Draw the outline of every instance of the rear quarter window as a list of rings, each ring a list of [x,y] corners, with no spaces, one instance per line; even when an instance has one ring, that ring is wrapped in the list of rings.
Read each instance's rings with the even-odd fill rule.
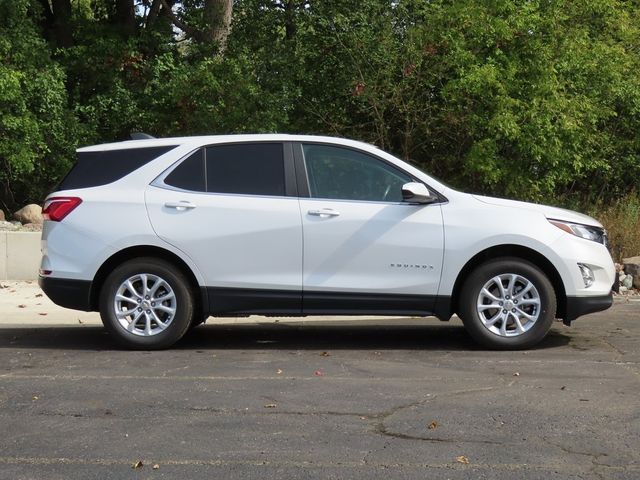
[[[158,157],[168,152],[177,146],[170,146],[139,148],[133,148],[93,152],[78,152],[76,163],[58,186],[56,190],[69,190],[93,187],[104,185],[117,181]]]
[[[185,190],[191,191],[202,192],[206,191],[204,157],[202,149],[199,149],[184,160],[164,179],[164,183],[171,186]]]

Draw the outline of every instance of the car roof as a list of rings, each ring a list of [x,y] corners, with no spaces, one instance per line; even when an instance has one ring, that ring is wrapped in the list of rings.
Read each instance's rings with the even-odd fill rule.
[[[328,143],[364,148],[368,150],[377,149],[374,145],[339,137],[304,135],[276,134],[235,134],[229,135],[190,136],[180,137],[159,138],[132,140],[88,146],[76,149],[79,152],[89,152],[152,147],[190,145],[195,148],[199,146],[224,143],[268,141],[298,141]]]

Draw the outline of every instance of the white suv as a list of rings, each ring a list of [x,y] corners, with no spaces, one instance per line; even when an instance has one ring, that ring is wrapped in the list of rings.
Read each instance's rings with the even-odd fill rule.
[[[582,315],[610,307],[614,270],[602,224],[587,216],[558,208],[461,193],[371,145],[339,138],[286,135],[236,135],[137,140],[80,148],[76,165],[45,203],[40,284],[45,293],[58,305],[79,310],[99,310],[104,324],[113,337],[131,348],[167,348],[210,315],[434,315],[446,321],[456,312],[473,338],[491,348],[512,349],[533,346],[545,336],[556,316],[567,324]]]

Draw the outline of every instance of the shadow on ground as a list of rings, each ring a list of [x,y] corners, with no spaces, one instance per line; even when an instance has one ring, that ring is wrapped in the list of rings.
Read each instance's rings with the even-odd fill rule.
[[[428,350],[435,351],[482,350],[466,333],[463,327],[458,325],[380,326],[297,326],[282,324],[248,325],[237,326],[203,325],[189,332],[173,348],[177,350],[209,350],[224,349],[247,350],[275,350],[279,349],[310,350],[323,349],[340,350]],[[102,327],[94,326],[64,327],[0,328],[0,348],[80,350],[118,350],[118,346]],[[556,331],[552,331],[535,349],[546,349],[566,346],[570,340],[568,336]]]

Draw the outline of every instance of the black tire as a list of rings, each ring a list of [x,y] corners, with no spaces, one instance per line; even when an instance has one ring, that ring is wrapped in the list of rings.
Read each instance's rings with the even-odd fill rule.
[[[547,276],[535,265],[525,260],[518,258],[505,257],[488,261],[475,269],[464,282],[459,298],[458,312],[468,333],[480,344],[491,349],[511,350],[528,348],[540,342],[547,334],[555,319],[557,304],[555,291]],[[498,301],[481,292],[486,284]],[[525,280],[534,286],[523,296],[519,296],[527,285]],[[500,290],[496,277],[501,278],[500,283],[505,289],[503,297],[499,296]],[[521,316],[521,311],[533,317],[537,314],[535,322],[530,322],[525,316]],[[514,285],[515,297],[506,290],[511,281]],[[491,305],[505,305],[510,310],[493,309]],[[495,317],[500,319],[492,326],[484,323],[490,323]],[[517,277],[514,281],[510,275],[514,273]],[[514,317],[519,316],[517,325]],[[536,295],[539,303],[535,304]],[[478,312],[483,307],[482,313]]]
[[[105,280],[100,293],[100,312],[103,324],[110,334],[122,345],[128,348],[150,350],[163,349],[169,347],[182,338],[191,325],[195,310],[194,297],[187,278],[180,270],[170,263],[160,259],[151,257],[144,257],[128,261],[115,268]],[[158,299],[156,303],[148,303],[149,309],[154,304],[154,313],[165,304],[174,310],[174,315],[158,310],[158,319],[161,315],[167,326],[162,330],[157,322],[151,324],[158,333],[150,334],[145,334],[141,332],[144,328],[146,316],[132,301],[121,304],[134,307],[131,311],[137,310],[142,312],[143,317],[136,323],[133,329],[137,334],[127,330],[119,321],[116,314],[116,294],[126,280],[145,274],[150,275],[163,281],[173,292],[175,299],[173,303],[169,300]],[[168,289],[161,287],[157,295],[169,294]],[[136,299],[129,291],[125,290],[125,296]],[[131,326],[131,318],[122,320]],[[142,281],[133,284],[141,289]]]

